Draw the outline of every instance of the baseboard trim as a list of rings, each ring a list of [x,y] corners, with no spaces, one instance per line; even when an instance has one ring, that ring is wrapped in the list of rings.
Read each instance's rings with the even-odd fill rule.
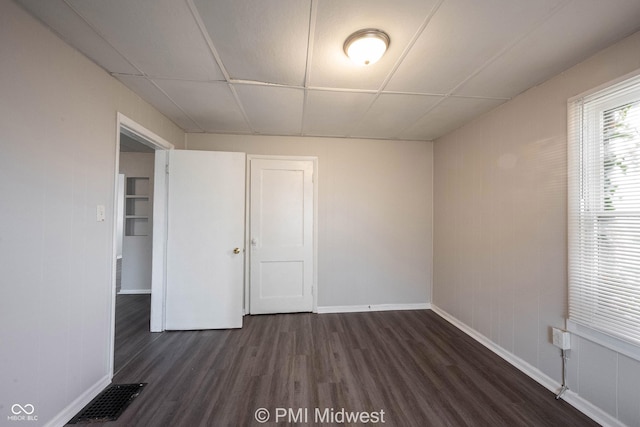
[[[596,422],[606,427],[627,427],[625,424],[583,398],[571,390],[568,390],[563,394],[562,399]]]
[[[317,314],[336,313],[347,313],[362,312],[385,311],[408,310],[426,310],[431,308],[431,304],[427,303],[420,303],[416,304],[389,304],[367,305],[336,306],[321,306],[317,307]]]
[[[111,376],[107,375],[101,379],[82,394],[53,418],[45,424],[45,427],[58,427],[63,426],[70,420],[94,398],[111,383]]]
[[[151,289],[137,289],[123,290],[121,289],[118,293],[119,295],[138,294],[151,294]]]
[[[460,330],[468,335],[543,386],[555,394],[560,390],[562,385],[529,363],[498,345],[485,336],[438,307],[432,304],[431,308],[434,312]],[[563,394],[562,399],[587,416],[603,426],[620,427],[626,426],[611,415],[600,409],[571,390],[568,390]]]

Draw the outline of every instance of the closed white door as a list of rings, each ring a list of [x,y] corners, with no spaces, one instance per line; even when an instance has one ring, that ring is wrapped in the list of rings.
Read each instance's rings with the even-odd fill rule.
[[[242,327],[243,287],[243,274],[244,270],[243,251],[244,233],[246,161],[244,153],[209,152],[174,150],[169,153],[168,200],[168,217],[166,310],[165,327],[169,330],[221,329]]]
[[[314,162],[309,160],[287,160],[251,159],[250,168],[250,314],[298,312],[308,312],[313,310],[313,229],[314,225],[313,186]]]

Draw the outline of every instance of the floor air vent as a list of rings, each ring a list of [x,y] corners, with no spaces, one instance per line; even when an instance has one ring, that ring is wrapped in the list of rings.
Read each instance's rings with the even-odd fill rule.
[[[115,421],[124,411],[128,406],[141,392],[148,383],[139,383],[137,384],[114,384],[105,389],[74,417],[68,424],[76,424]]]

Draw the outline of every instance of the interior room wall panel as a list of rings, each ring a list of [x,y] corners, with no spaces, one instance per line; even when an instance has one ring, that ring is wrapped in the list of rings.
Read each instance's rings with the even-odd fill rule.
[[[188,149],[199,150],[238,151],[259,155],[317,156],[319,173],[318,190],[318,306],[323,307],[380,305],[387,304],[426,304],[430,302],[431,288],[432,146],[430,142],[387,141],[364,139],[252,136],[188,133],[187,138]]]
[[[114,177],[116,149],[116,112],[121,112],[179,147],[184,145],[184,133],[170,121],[81,54],[70,47],[11,1],[1,1],[0,6],[0,94],[0,130],[0,281],[0,411],[4,420],[13,404],[32,404],[39,421],[32,425],[44,425],[109,375],[112,282]],[[96,222],[96,205],[105,205],[106,221]]]
[[[636,33],[544,83],[531,89],[472,122],[434,142],[434,279],[433,304],[482,334],[493,342],[560,383],[562,364],[560,353],[550,342],[550,326],[563,327],[567,311],[567,99],[640,68],[640,33]],[[628,363],[625,357],[574,335],[569,368],[570,389],[600,409],[630,425],[640,425],[637,403],[640,399],[640,387],[630,387],[626,379],[640,376],[640,363]],[[635,411],[629,402],[636,402]]]

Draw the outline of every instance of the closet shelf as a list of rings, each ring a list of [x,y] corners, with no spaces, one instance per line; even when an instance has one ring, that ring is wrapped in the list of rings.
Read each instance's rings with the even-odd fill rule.
[[[151,212],[150,199],[151,190],[149,177],[126,177],[125,214],[125,236],[146,236],[149,232],[149,216]]]

